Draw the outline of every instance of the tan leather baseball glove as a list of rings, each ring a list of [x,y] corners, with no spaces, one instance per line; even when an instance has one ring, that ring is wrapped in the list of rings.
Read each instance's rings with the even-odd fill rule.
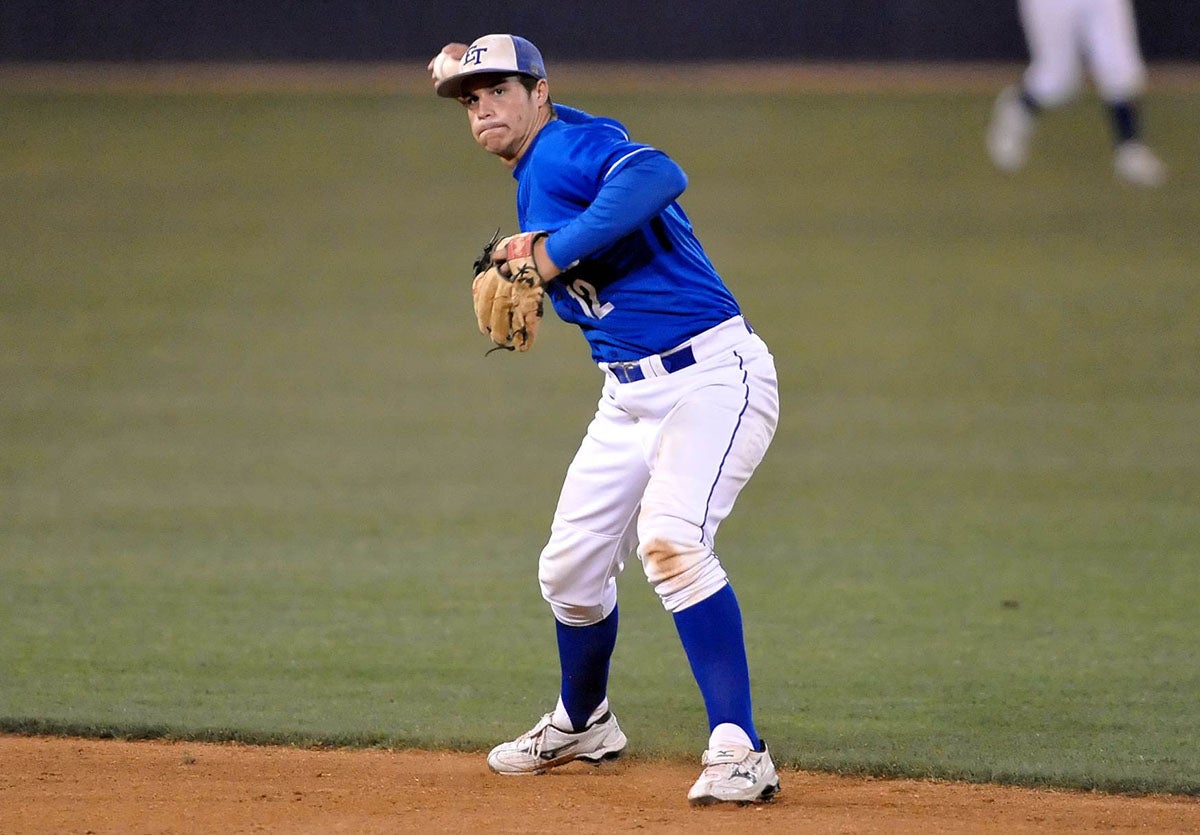
[[[472,290],[475,313],[480,331],[491,338],[498,348],[525,352],[533,345],[544,310],[545,281],[537,269],[533,254],[533,243],[548,234],[539,230],[501,238],[498,232],[485,246],[474,266],[475,275]]]

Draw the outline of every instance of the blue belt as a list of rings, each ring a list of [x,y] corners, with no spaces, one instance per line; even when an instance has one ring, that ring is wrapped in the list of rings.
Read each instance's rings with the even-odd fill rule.
[[[631,362],[611,362],[607,364],[607,368],[616,378],[621,383],[631,383],[645,379],[645,374],[639,361]],[[661,355],[660,359],[665,370],[669,374],[683,369],[695,364],[696,360],[690,345],[668,354]]]

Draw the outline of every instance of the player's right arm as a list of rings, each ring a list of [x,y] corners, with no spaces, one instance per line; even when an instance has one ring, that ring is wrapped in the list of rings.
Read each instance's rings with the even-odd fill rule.
[[[595,116],[582,110],[558,103],[554,103],[554,109],[556,118],[564,123],[572,125],[589,123],[595,126],[602,126],[612,129],[628,142],[630,138],[628,132],[622,124],[614,119],[607,117]]]
[[[443,74],[452,74],[457,71],[458,63],[465,54],[467,48],[467,44],[454,42],[444,45],[439,54],[434,56],[427,65],[427,69],[430,73],[435,84],[441,80],[437,67],[437,63],[442,54],[446,54],[452,62],[447,69],[450,71]]]
[[[593,120],[597,118],[584,111],[565,105],[556,102],[554,106],[556,115],[561,121],[571,124],[582,124]]]

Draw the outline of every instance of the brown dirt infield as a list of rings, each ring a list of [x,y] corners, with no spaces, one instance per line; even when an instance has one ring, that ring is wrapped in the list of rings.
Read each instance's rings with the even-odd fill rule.
[[[322,750],[199,743],[102,741],[68,738],[0,737],[0,831],[12,835],[40,833],[291,833],[494,832],[498,833],[727,832],[910,833],[1191,833],[1200,832],[1200,798],[1163,796],[1135,797],[927,781],[862,779],[784,770],[780,798],[766,806],[690,809],[684,800],[697,766],[629,759],[596,768],[579,764],[533,778],[500,777],[489,772],[481,755],[393,750]]]

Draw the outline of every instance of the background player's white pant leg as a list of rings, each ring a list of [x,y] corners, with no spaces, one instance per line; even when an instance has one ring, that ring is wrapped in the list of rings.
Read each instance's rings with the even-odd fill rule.
[[[635,518],[649,473],[643,452],[648,429],[616,407],[606,391],[586,435],[567,472],[553,520],[550,539],[540,555],[538,576],[542,593],[559,621],[570,626],[584,626],[599,622],[610,614],[617,603],[616,580],[624,566],[624,559],[636,546]]]
[[[1023,75],[1024,89],[1042,106],[1053,107],[1063,104],[1077,92],[1082,81],[1081,0],[1020,0],[1019,11],[1030,55],[1030,63]]]
[[[1089,67],[1099,95],[1108,102],[1124,102],[1136,98],[1144,91],[1146,72],[1139,45],[1134,14],[1129,0],[1093,0],[1091,8],[1083,23],[1083,30]]]
[[[774,433],[778,417],[778,396],[774,362],[760,339],[751,336],[738,351],[698,369],[692,390],[685,392],[659,424],[651,461],[651,474],[638,520],[638,554],[646,575],[668,611],[678,612],[707,598],[727,584],[726,574],[712,547],[719,524],[728,516],[738,495],[762,459]]]

